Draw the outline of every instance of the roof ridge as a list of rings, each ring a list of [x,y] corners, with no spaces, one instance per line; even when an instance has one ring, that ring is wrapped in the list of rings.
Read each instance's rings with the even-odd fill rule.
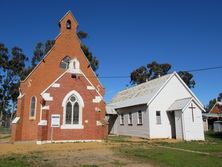
[[[152,79],[143,83],[133,86],[129,88],[127,88],[118,92],[118,94],[131,89],[135,88],[142,87],[142,86],[147,84],[158,80],[164,77],[172,75],[174,73],[170,73],[165,75],[164,75],[160,77]]]

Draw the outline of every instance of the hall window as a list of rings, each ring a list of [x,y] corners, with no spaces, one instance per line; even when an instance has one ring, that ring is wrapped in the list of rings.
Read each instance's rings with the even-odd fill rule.
[[[120,125],[124,125],[124,115],[122,113],[120,116]]]
[[[161,112],[160,111],[156,111],[156,124],[161,124]]]
[[[142,118],[143,120],[142,115],[142,111],[140,109],[140,112],[139,110],[137,114],[138,118],[138,125],[142,125],[143,123]]]
[[[128,115],[128,125],[132,125],[132,114],[131,111]]]

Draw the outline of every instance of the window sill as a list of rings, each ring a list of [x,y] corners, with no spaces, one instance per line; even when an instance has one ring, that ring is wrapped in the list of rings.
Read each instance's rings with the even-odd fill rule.
[[[82,125],[61,125],[61,129],[83,129],[85,127]]]
[[[132,126],[132,124],[128,124],[128,126]]]
[[[30,121],[34,121],[35,119],[35,117],[29,117],[29,119]]]
[[[137,126],[142,126],[144,124],[137,124]]]
[[[120,124],[120,126],[124,126],[124,124]]]

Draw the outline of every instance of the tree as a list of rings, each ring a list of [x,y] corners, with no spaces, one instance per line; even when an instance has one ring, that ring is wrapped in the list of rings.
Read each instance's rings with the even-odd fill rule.
[[[186,84],[189,88],[194,88],[195,84],[196,84],[194,80],[193,79],[193,75],[190,73],[186,71],[179,71],[178,74],[181,78]]]
[[[146,81],[150,76],[150,74],[146,67],[142,66],[132,72],[130,76],[131,80],[131,82],[130,80],[131,84],[140,84],[146,82]]]
[[[222,92],[220,93],[219,93],[217,98],[215,98],[211,99],[206,107],[206,111],[209,112],[210,112],[210,111],[214,105],[215,105],[217,101],[221,101],[222,99]]]
[[[145,67],[146,66],[142,66],[131,72],[130,77],[131,80],[130,81],[131,84],[140,84],[147,81],[147,80],[151,80],[157,78],[161,76],[163,76],[169,73],[171,68],[171,65],[167,63],[160,64],[155,61],[154,61],[150,63]],[[195,84],[195,82],[192,74],[186,71],[181,71],[177,73],[179,74],[179,75],[182,79],[187,85],[190,88],[194,88]],[[222,94],[221,97],[222,99]]]
[[[29,59],[23,54],[22,49],[21,49],[17,47],[12,48],[11,53],[11,54],[8,53],[8,49],[3,45],[5,44],[0,44],[1,74],[1,78],[0,95],[1,99],[0,100],[0,114],[1,114],[0,118],[2,121],[3,117],[5,119],[13,113],[15,112],[16,108],[16,101],[19,93],[18,89],[19,85],[20,78],[24,75],[23,71],[25,70],[26,66],[25,62]]]
[[[96,56],[93,56],[92,52],[90,52],[89,48],[84,44],[82,42],[81,47],[81,48],[85,55],[89,61],[90,64],[88,65],[91,66],[94,71],[98,70],[99,66],[99,62]],[[80,31],[77,33],[77,37],[78,36],[80,40],[86,39],[88,36],[88,34],[86,32]]]
[[[48,40],[44,43],[38,42],[35,47],[35,50],[33,52],[32,63],[31,61],[32,65],[32,69],[33,68],[42,60],[43,56],[47,54],[48,52],[53,46],[55,42],[54,40]]]
[[[151,62],[153,63],[147,64],[147,68],[149,69],[150,75],[151,78],[149,79],[154,79],[164,75],[168,74],[169,70],[170,72],[171,66],[171,65],[166,63],[164,64],[160,64],[155,61]]]

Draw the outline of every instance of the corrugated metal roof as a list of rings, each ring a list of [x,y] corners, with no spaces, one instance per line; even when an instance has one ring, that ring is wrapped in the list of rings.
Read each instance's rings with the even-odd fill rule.
[[[190,98],[185,98],[176,100],[168,109],[167,111],[170,111],[183,110],[188,104],[192,99],[192,97],[188,97]]]
[[[155,95],[164,84],[170,77],[170,76],[174,74],[168,74],[166,75],[152,80],[127,89],[119,92],[111,101],[112,106],[114,106],[114,108],[121,108],[136,105],[145,104],[149,102]]]
[[[110,114],[113,115],[117,114],[116,110],[112,107],[114,106],[106,105],[106,114]]]

